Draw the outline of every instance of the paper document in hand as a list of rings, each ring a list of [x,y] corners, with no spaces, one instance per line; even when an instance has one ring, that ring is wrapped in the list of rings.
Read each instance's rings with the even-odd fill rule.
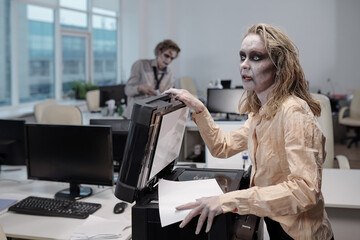
[[[223,193],[220,187],[215,179],[198,180],[186,181],[170,181],[162,179],[158,183],[159,205],[159,211],[161,223],[162,227],[172,224],[176,222],[182,221],[191,210],[184,210],[180,211],[176,210],[176,207],[190,202],[193,202],[202,197],[207,197],[220,195]]]

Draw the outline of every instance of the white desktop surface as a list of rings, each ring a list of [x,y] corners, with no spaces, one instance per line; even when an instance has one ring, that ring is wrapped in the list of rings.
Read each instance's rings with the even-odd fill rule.
[[[324,198],[326,211],[331,224],[335,239],[358,240],[360,235],[360,189],[359,185],[360,181],[360,169],[352,169],[348,170],[344,169],[333,169],[323,168],[322,187],[322,191]]]
[[[87,219],[81,219],[27,215],[4,211],[0,212],[0,222],[7,236],[10,237],[25,239],[69,239],[76,228],[84,223]],[[56,192],[69,186],[69,184],[56,182],[31,180],[27,180],[26,167],[22,166],[20,171],[0,172],[0,198],[4,198],[10,196],[19,200],[31,195],[42,197],[53,197]],[[131,224],[131,206],[129,205],[122,214],[113,214],[113,208],[120,200],[115,197],[113,193],[113,187],[105,186],[105,187],[90,185],[94,192],[92,196],[83,199],[82,201],[101,203],[102,207],[93,214],[96,216],[113,220],[119,220],[119,226],[121,222],[127,221],[129,227]],[[131,235],[131,228],[124,232],[122,237],[117,239],[129,239]],[[17,166],[1,166],[5,170],[11,168],[20,168]]]
[[[360,169],[352,169],[348,170],[344,169],[337,169],[323,168],[322,187],[322,192],[324,196],[325,204],[326,207],[360,209],[360,186],[359,188],[360,180]]]

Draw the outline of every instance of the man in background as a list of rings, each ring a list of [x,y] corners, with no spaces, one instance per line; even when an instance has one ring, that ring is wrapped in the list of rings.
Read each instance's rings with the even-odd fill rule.
[[[127,82],[125,89],[125,93],[127,96],[127,107],[122,116],[130,120],[134,102],[137,100],[146,98],[151,96],[155,96],[175,86],[175,78],[171,70],[168,66],[173,60],[177,58],[180,51],[181,51],[177,44],[171,40],[167,39],[157,44],[156,48],[154,49],[155,59],[140,59],[135,62],[132,67],[130,77]]]

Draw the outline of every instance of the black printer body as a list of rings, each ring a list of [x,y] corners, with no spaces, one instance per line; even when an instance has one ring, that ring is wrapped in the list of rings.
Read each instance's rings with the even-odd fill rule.
[[[187,226],[181,229],[178,222],[161,228],[158,200],[157,181],[161,179],[180,181],[215,178],[224,192],[247,188],[248,184],[245,177],[249,173],[242,170],[234,170],[199,168],[185,168],[175,167],[182,143],[188,111],[185,105],[179,101],[172,101],[170,95],[161,95],[139,101],[134,104],[122,165],[120,170],[115,192],[116,197],[129,203],[136,202],[132,209],[132,239],[137,240],[182,239],[262,239],[262,223],[258,217],[251,215],[242,216],[234,213],[221,214],[214,219],[213,225],[209,233],[205,233],[204,229],[196,236],[195,231],[198,218],[194,218]]]

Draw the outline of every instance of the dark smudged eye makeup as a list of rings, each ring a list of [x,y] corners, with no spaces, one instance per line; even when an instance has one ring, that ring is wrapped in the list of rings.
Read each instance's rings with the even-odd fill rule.
[[[254,53],[250,53],[249,59],[253,61],[260,61],[266,58],[267,54]],[[245,53],[241,53],[240,51],[240,61],[245,61],[246,57],[246,54]]]
[[[246,57],[245,54],[240,52],[239,56],[240,54],[240,61],[244,61]]]
[[[171,60],[175,59],[166,53],[164,53],[164,57],[167,58],[171,58]]]
[[[250,55],[250,59],[254,60],[255,61],[259,61],[263,59],[264,57],[262,55],[254,54],[255,55]]]

